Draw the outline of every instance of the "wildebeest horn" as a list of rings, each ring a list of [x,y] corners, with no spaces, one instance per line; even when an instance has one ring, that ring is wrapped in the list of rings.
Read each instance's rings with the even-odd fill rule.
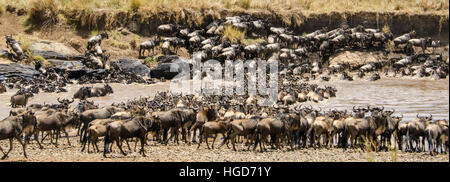
[[[58,96],[57,101],[60,103],[62,103],[62,100],[61,102],[59,97]]]
[[[384,106],[380,106],[382,107],[381,110],[382,112],[384,110]]]
[[[432,119],[432,114],[430,114],[430,118],[429,116],[428,120]]]
[[[73,103],[74,101],[73,97],[71,101],[69,101],[69,103]]]
[[[417,113],[416,117],[419,118],[419,113]]]

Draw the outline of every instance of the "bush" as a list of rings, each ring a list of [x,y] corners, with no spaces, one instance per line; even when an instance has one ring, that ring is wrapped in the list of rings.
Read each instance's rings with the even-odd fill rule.
[[[138,11],[142,5],[142,4],[141,0],[131,0],[130,3],[130,9],[133,11]]]
[[[130,45],[132,49],[136,49],[137,47],[137,42],[136,38],[134,38],[130,41]]]
[[[236,43],[239,40],[244,40],[245,38],[246,33],[245,31],[241,31],[238,29],[230,25],[227,25],[224,30],[222,39],[224,40],[228,40],[232,42],[232,43]]]
[[[58,14],[59,6],[56,0],[31,0],[30,3],[30,7],[28,11],[28,15],[29,15],[26,21],[26,25],[30,25],[37,28],[43,27],[44,28],[51,27],[57,23],[58,23]]]

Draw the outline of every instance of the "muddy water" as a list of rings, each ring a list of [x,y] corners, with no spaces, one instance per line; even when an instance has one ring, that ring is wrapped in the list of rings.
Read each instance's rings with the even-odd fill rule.
[[[417,113],[429,115],[428,113],[432,114],[434,119],[449,119],[449,80],[428,80],[388,78],[384,78],[374,82],[370,82],[362,80],[356,80],[351,82],[345,81],[320,82],[319,85],[323,84],[335,86],[338,90],[336,97],[317,104],[312,104],[312,106],[319,107],[326,109],[334,108],[342,110],[343,109],[351,110],[353,106],[379,106],[383,105],[387,109],[395,109],[395,115],[400,116],[402,113],[404,117],[403,121],[409,121],[415,118]]]
[[[325,101],[318,104],[306,102],[304,105],[311,105],[316,108],[328,109],[335,108],[340,110],[345,109],[350,110],[354,106],[378,106],[382,105],[386,108],[392,108],[396,110],[396,115],[404,115],[403,121],[408,121],[413,119],[417,113],[426,114],[431,113],[435,119],[449,119],[449,80],[420,80],[408,79],[384,78],[374,82],[359,80],[351,82],[347,81],[333,80],[329,82],[317,82],[322,85],[324,84],[334,86],[338,89],[337,97]],[[117,102],[125,101],[142,96],[152,96],[159,91],[167,91],[170,87],[169,82],[164,82],[151,85],[129,84],[131,85],[119,84],[111,84],[114,94],[99,98],[89,98],[101,106],[105,106]],[[32,98],[28,104],[39,103],[57,103],[56,99],[59,97],[64,98],[71,98],[76,91],[82,86],[79,85],[71,85],[67,87],[68,92],[56,94],[54,93],[41,93]],[[10,98],[17,90],[14,89],[0,95],[0,118],[6,117],[10,111],[9,102]],[[96,84],[98,87],[102,84]]]

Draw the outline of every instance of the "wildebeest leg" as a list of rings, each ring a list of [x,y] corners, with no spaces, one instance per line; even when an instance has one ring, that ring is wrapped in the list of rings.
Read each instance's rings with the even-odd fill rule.
[[[217,132],[214,136],[214,138],[212,144],[212,149],[214,149],[214,144],[217,136]]]
[[[87,141],[87,145],[88,147],[87,148],[87,152],[90,153],[90,149],[91,141],[92,140],[90,136]],[[84,145],[83,146],[81,151],[83,152],[85,148],[86,144],[86,142],[82,144]],[[94,149],[94,153],[95,151],[95,147],[93,147]]]
[[[141,145],[141,151],[139,152],[142,152],[142,156],[145,157],[146,157],[145,152],[144,146],[145,142],[145,137],[141,137],[140,139]]]
[[[56,134],[56,140],[55,145],[57,148],[58,144],[59,132],[60,131],[55,130],[54,131],[55,136]]]
[[[3,160],[7,157],[10,152],[11,150],[12,152],[13,146],[13,138],[11,138],[9,139],[10,143],[10,147],[7,153],[5,154],[4,155],[1,159],[2,160]]]
[[[125,139],[126,143],[130,153],[132,152],[132,151],[129,145],[128,139]],[[121,141],[121,143],[122,143],[122,142]]]
[[[23,148],[23,153],[25,158],[27,158],[26,149],[26,142],[21,140],[20,136],[15,136],[15,137],[19,142],[22,146]]]
[[[39,142],[39,137],[38,139],[39,135],[39,131],[36,131],[34,135],[34,137],[39,146],[40,150],[41,149],[45,148],[41,145],[41,143],[43,141]]]
[[[167,134],[168,136],[168,129],[166,128],[164,129],[163,130],[163,142],[166,146],[168,142]]]
[[[203,137],[207,145],[208,149],[210,149],[208,141],[209,135],[209,133],[204,133]]]
[[[122,139],[117,138],[116,141],[116,143],[121,153],[125,156],[127,155],[123,150],[121,145],[122,141]]]
[[[63,132],[65,133],[68,143],[69,146],[71,146],[71,144],[69,138],[68,133],[63,127]]]
[[[199,140],[197,149],[200,148],[201,142],[202,144],[202,137],[203,139],[202,134],[202,133],[200,130],[199,136]]]

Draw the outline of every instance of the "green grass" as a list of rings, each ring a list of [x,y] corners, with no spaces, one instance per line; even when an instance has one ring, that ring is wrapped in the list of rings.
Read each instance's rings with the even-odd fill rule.
[[[110,46],[122,49],[127,49],[129,48],[129,44],[121,42],[117,40],[113,39],[107,41]]]

